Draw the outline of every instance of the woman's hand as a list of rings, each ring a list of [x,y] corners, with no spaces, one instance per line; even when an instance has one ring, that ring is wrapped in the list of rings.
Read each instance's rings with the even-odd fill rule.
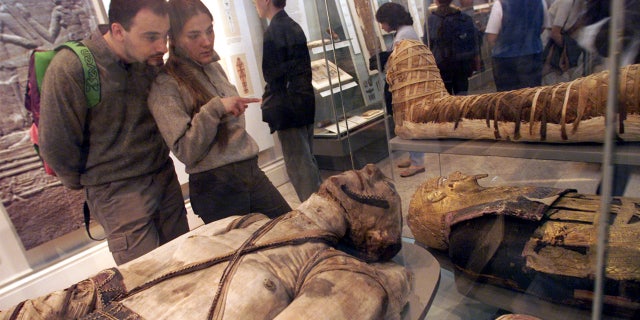
[[[249,103],[254,103],[261,102],[261,99],[257,98],[246,98],[235,96],[231,97],[221,98],[221,100],[227,113],[230,113],[237,117],[243,114],[247,107]]]

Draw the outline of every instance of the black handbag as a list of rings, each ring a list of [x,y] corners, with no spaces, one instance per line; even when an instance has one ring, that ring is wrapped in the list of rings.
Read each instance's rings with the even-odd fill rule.
[[[263,98],[261,109],[263,121],[269,125],[271,132],[302,126],[313,123],[315,114],[315,98],[312,90],[308,92],[294,88],[288,81],[284,87],[276,88]]]
[[[283,106],[286,106],[288,98],[286,90],[275,90],[269,95],[263,98],[261,108],[262,116],[262,120],[268,124],[272,133],[277,130],[283,129],[286,126],[287,122],[286,116],[283,111]]]
[[[376,70],[383,71],[384,67],[386,64],[391,53],[386,51],[383,51],[373,55],[369,58],[369,70],[371,71]],[[380,65],[377,65],[379,61]]]
[[[575,29],[579,23],[577,23],[568,30],[564,30],[568,17],[562,28],[561,32],[563,45],[561,47],[550,38],[547,43],[543,51],[544,63],[545,65],[557,70],[564,72],[578,65],[579,59],[584,50],[579,45],[576,40],[571,37],[570,35]]]
[[[545,58],[545,64],[557,70],[564,72],[578,65],[580,56],[583,52],[583,50],[573,38],[568,34],[563,32],[562,36],[563,38],[563,47],[559,46],[550,38],[545,48],[543,54]]]

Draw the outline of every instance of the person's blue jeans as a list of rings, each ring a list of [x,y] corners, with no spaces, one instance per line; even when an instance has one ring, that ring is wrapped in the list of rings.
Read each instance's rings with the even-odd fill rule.
[[[300,201],[302,202],[309,198],[313,193],[317,191],[321,183],[321,179],[316,159],[313,154],[313,135],[314,125],[310,124],[306,126],[279,130],[278,129],[277,134],[282,146],[283,155],[287,173]]]
[[[411,165],[419,167],[424,166],[424,153],[420,152],[410,152],[410,159]]]

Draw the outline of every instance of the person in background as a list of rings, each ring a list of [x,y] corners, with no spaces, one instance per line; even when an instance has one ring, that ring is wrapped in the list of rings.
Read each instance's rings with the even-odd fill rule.
[[[315,110],[315,98],[313,88],[311,83],[312,75],[309,51],[307,47],[307,40],[301,27],[285,13],[286,0],[253,0],[259,17],[271,20],[264,34],[263,46],[262,71],[266,84],[263,96],[263,121],[267,122],[272,133],[276,132],[282,147],[284,160],[289,178],[301,203],[318,189],[321,183],[321,179],[317,162],[313,154],[313,145]]]
[[[388,2],[379,7],[375,15],[376,20],[380,25],[383,30],[390,33],[395,32],[393,40],[393,44],[388,52],[392,52],[396,43],[402,40],[421,40],[413,28],[413,20],[409,12],[400,4]],[[425,171],[424,162],[424,154],[419,152],[410,152],[409,159],[401,160],[397,165],[401,168],[406,168],[399,173],[401,177],[409,177]]]
[[[428,46],[434,55],[435,60],[448,93],[454,95],[467,95],[469,84],[468,79],[474,71],[480,71],[480,54],[479,45],[476,41],[479,33],[475,26],[471,17],[462,13],[459,9],[451,5],[452,0],[436,0],[437,7],[430,12],[426,22],[423,42]]]
[[[549,34],[549,41],[553,41],[560,46],[564,45],[562,33],[567,32],[571,38],[575,38],[581,25],[580,21],[580,17],[585,8],[584,0],[555,0],[550,6],[548,11],[551,27]],[[543,70],[543,85],[547,85],[562,82],[568,82],[584,75],[584,67],[583,63],[578,63],[578,65],[565,71],[557,70]],[[580,56],[579,61],[584,61],[584,57]]]
[[[272,219],[292,209],[258,165],[258,145],[245,129],[245,111],[249,103],[258,103],[260,99],[239,97],[236,87],[229,82],[223,69],[219,62],[220,58],[214,49],[213,15],[200,0],[169,0],[171,29],[169,34],[170,54],[164,69],[155,80],[149,98],[149,106],[165,140],[176,157],[184,163],[189,177],[189,194],[193,210],[206,224],[233,215],[242,215],[260,211]]]
[[[461,5],[460,9],[462,13],[467,15],[472,18],[472,21],[476,30],[476,45],[478,49],[478,53],[476,56],[474,63],[474,72],[479,72],[484,71],[483,45],[484,31],[484,27],[482,23],[483,18],[477,18],[475,10],[474,3],[479,2],[472,0],[460,0]],[[481,1],[485,3],[487,1]]]
[[[497,91],[505,91],[528,87],[541,86],[543,61],[542,56],[543,48],[541,34],[549,24],[546,1],[542,0],[497,0],[493,4],[485,32],[489,44],[492,48],[492,55],[493,75]]]
[[[468,16],[473,17],[474,13],[474,1],[472,0],[460,0],[460,10],[463,14],[467,14]]]
[[[611,0],[581,0],[585,2],[585,9],[580,20],[581,25],[585,27],[578,37],[578,42],[584,49],[593,54],[605,58],[605,62],[602,67],[608,69],[609,43],[609,29],[611,24],[610,13]],[[640,63],[640,0],[625,0],[618,4],[623,6],[623,10],[622,19],[624,23],[621,27],[619,38],[621,42],[619,62],[621,67],[626,65]]]
[[[84,91],[84,74],[81,62],[72,50],[60,50],[51,62],[43,80],[39,137],[41,155],[56,173],[64,186],[73,189],[85,188],[87,205],[104,229],[109,248],[117,265],[134,259],[187,232],[189,228],[182,193],[169,152],[147,107],[147,96],[157,69],[145,62],[156,60],[166,52],[167,36],[169,28],[168,9],[165,0],[111,0],[109,10],[109,30],[104,34],[97,30],[83,42],[91,51],[100,71],[101,101],[89,110]]]
[[[585,3],[585,9],[580,21],[590,32],[583,32],[578,41],[585,49],[591,53],[592,57],[603,58],[605,62],[594,67],[598,69],[608,68],[609,47],[610,19],[611,14],[610,10],[611,4],[611,0],[583,0]],[[622,67],[632,64],[640,63],[640,0],[625,0],[622,3],[624,9],[622,18],[624,22],[620,36],[619,65]],[[612,196],[622,196],[627,188],[634,169],[633,165],[615,163],[613,166],[613,183],[611,193]],[[596,189],[596,194],[600,195],[602,187],[602,178]]]

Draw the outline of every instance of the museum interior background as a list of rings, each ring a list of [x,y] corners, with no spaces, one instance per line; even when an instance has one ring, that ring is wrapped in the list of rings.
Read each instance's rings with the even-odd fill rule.
[[[409,151],[405,145],[389,143],[396,140],[391,115],[386,113],[383,100],[383,74],[369,68],[369,60],[375,53],[389,48],[394,35],[383,32],[375,21],[374,12],[385,0],[288,0],[286,11],[305,31],[311,56],[317,108],[314,152],[325,177],[339,171],[362,167],[365,163],[377,163],[395,182],[402,199],[405,215],[414,191],[427,179],[457,170],[470,174],[489,174],[483,185],[530,185],[577,189],[580,193],[594,194],[603,174],[602,157],[615,158],[615,148],[608,156],[602,145],[597,145],[596,161],[587,161],[567,151],[564,156],[536,157],[532,146],[521,144],[514,148],[525,156],[505,157],[489,153],[466,151],[461,154],[434,151],[425,153],[426,174],[400,179],[395,162]],[[65,287],[114,264],[105,243],[87,239],[81,212],[82,193],[64,189],[54,177],[46,175],[29,139],[30,116],[23,107],[28,55],[33,48],[52,48],[68,39],[81,37],[105,20],[109,0],[57,0],[64,9],[64,15],[54,15],[54,1],[21,0],[3,0],[0,4],[0,93],[0,187],[2,202],[0,221],[2,245],[0,252],[0,308],[5,308],[22,300]],[[203,0],[215,15],[216,47],[227,74],[243,96],[260,98],[264,84],[260,70],[263,31],[268,23],[258,17],[251,0]],[[260,146],[259,164],[294,207],[298,204],[284,170],[279,143],[262,121],[258,103],[247,108],[247,129]],[[427,318],[470,319],[475,309],[485,317],[505,306],[486,302],[501,296],[502,292],[476,292],[475,300],[465,296],[466,291],[455,283],[442,282],[432,306],[438,313],[429,313]],[[470,79],[470,94],[494,92],[489,48],[485,41],[481,49],[483,65]],[[426,10],[433,2],[429,0],[400,0],[414,18],[414,29],[422,36]],[[475,0],[473,15],[476,26],[482,30],[486,25],[492,2]],[[624,197],[640,197],[637,166],[628,172],[630,178]],[[583,62],[587,74],[605,69],[606,65],[601,57],[589,56]],[[521,297],[509,297],[512,304],[531,304],[527,308],[513,310],[530,310],[543,307]],[[175,159],[188,206],[187,174]],[[203,223],[190,213],[190,225],[193,229]],[[443,279],[452,272],[443,262]],[[405,227],[404,237],[411,242],[412,232]],[[99,236],[101,227],[91,224],[92,232]],[[573,313],[569,308],[568,315],[588,316],[589,312]],[[555,146],[551,153],[563,154],[563,148]],[[633,162],[639,156],[632,153]]]

